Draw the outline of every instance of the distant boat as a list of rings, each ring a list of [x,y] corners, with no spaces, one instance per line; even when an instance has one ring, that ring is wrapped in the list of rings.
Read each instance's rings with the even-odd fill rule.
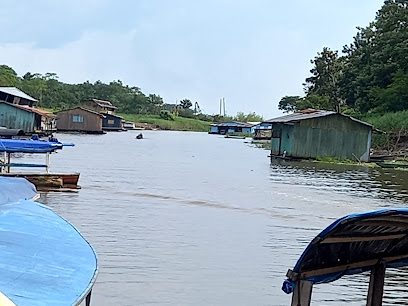
[[[226,135],[225,138],[241,139],[245,139],[247,137],[243,136],[231,135]]]
[[[389,163],[383,162],[377,162],[376,164],[381,167],[384,168],[408,168],[408,163],[404,163],[390,162]]]
[[[127,130],[131,130],[135,129],[135,124],[132,122],[128,121],[123,124],[123,128]]]

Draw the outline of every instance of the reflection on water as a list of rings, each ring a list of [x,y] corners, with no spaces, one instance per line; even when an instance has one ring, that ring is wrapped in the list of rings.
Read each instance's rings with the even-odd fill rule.
[[[280,288],[288,268],[292,268],[309,241],[334,220],[346,214],[396,206],[407,206],[407,171],[386,170],[361,167],[298,162],[270,162],[267,151],[253,147],[243,141],[202,133],[145,131],[143,140],[135,140],[136,132],[110,133],[104,135],[58,135],[59,140],[76,143],[76,148],[66,148],[52,157],[52,170],[57,171],[81,171],[80,184],[83,188],[77,193],[44,193],[41,200],[75,225],[92,244],[99,255],[100,273],[94,290],[93,301],[95,305],[137,305],[141,304],[196,305],[290,305],[290,296],[283,293]],[[317,305],[364,305],[368,275],[346,277],[334,283],[315,286],[312,301]],[[388,270],[384,305],[404,305],[407,270]]]

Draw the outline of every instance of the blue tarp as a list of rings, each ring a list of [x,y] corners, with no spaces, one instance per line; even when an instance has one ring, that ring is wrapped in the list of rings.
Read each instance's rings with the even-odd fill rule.
[[[399,267],[408,265],[408,243],[408,209],[403,208],[399,209],[387,209],[363,213],[348,215],[337,220],[315,237],[305,250],[293,268],[293,272],[298,276],[309,271],[315,271],[320,269],[336,267],[340,266],[345,267],[351,264],[370,261],[374,261],[392,257],[401,258],[392,261],[386,262],[386,267]],[[332,282],[345,275],[357,274],[371,269],[373,265],[366,265],[362,264],[357,268],[345,268],[335,273],[327,274],[319,274],[301,279],[317,283]],[[294,289],[295,283],[293,279],[289,279],[284,282],[282,289],[287,293],[291,293]],[[358,237],[356,241],[347,241],[342,238],[347,237]],[[342,240],[340,241],[329,243],[332,238]],[[380,237],[383,235],[384,239],[374,239],[368,237]]]
[[[29,153],[43,153],[52,152],[63,147],[62,143],[56,142],[51,142],[39,140],[32,140],[10,139],[0,139],[0,152],[5,152],[12,153],[16,152]]]
[[[23,178],[19,178],[1,177],[0,175],[0,204],[10,203],[19,201],[24,200],[30,199],[36,195],[37,193],[36,189],[34,185]]]
[[[75,305],[83,299],[92,287],[97,274],[97,257],[92,247],[72,225],[44,205],[24,199],[30,196],[33,189],[31,184],[20,183],[25,179],[15,178],[0,178],[0,195],[3,201],[0,205],[0,291],[17,305]],[[6,189],[12,191],[16,195],[7,195]],[[9,203],[3,202],[7,199],[12,199]]]

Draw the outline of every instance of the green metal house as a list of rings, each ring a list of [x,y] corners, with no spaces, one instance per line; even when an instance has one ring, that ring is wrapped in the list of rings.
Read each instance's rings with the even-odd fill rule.
[[[369,124],[348,116],[331,111],[308,109],[307,110],[268,120],[263,122],[272,124],[271,152],[271,156],[278,156],[298,158],[307,158],[330,157],[341,159],[347,159],[365,161],[369,161],[373,126]]]
[[[16,105],[5,102],[0,102],[0,126],[5,127],[11,129],[20,129],[26,132],[34,132],[37,128],[41,128],[41,118],[39,122],[37,118],[36,113],[28,109],[22,109]]]

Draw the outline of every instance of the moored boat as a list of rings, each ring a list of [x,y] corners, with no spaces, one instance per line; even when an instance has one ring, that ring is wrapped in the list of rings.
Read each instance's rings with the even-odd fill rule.
[[[408,168],[408,163],[390,162],[377,162],[376,164],[381,167],[384,168]]]
[[[371,271],[367,300],[367,306],[382,306],[382,301],[385,272],[386,268],[396,268],[408,265],[408,209],[386,209],[377,211],[348,215],[337,220],[315,237],[306,248],[293,269],[287,272],[288,279],[283,282],[282,290],[287,293],[293,293],[291,306],[309,306],[311,302],[312,288],[314,284],[333,282],[345,275],[351,275]]]
[[[32,306],[39,305],[90,305],[92,291],[98,272],[98,263],[96,254],[92,247],[78,231],[74,226],[44,205],[26,199],[33,198],[37,193],[33,185],[22,178],[0,177],[0,249],[0,269],[2,273],[0,280],[0,305],[7,305]]]

